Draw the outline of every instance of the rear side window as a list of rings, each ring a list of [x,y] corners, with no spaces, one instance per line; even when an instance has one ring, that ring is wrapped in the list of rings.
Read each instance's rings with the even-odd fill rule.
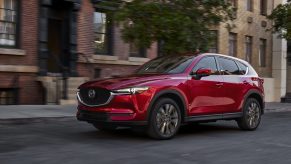
[[[200,69],[208,69],[212,70],[213,74],[217,74],[218,72],[218,70],[215,58],[213,57],[205,57],[203,58],[197,63],[193,69],[193,72],[195,72]]]
[[[219,57],[218,60],[220,67],[221,70],[220,70],[223,75],[240,75],[240,72],[238,67],[234,60],[223,58]]]
[[[239,67],[240,73],[241,75],[245,75],[247,71],[247,66],[238,61],[237,62],[237,63]]]

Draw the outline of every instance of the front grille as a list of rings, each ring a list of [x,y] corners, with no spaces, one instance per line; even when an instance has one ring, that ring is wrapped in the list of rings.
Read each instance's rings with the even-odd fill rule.
[[[81,88],[78,94],[79,101],[85,105],[94,106],[98,106],[103,105],[108,104],[111,98],[111,92],[109,90],[101,88]]]

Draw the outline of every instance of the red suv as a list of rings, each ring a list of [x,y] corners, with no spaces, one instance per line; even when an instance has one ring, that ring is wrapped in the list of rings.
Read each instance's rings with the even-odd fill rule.
[[[191,122],[209,122],[219,120],[233,120],[237,121],[239,127],[244,130],[255,130],[260,123],[261,116],[264,112],[264,98],[263,79],[261,79],[249,63],[240,59],[228,56],[218,54],[206,53],[208,54],[192,55],[168,56],[159,57],[148,62],[142,66],[133,75],[91,81],[85,83],[80,86],[77,95],[79,102],[77,116],[78,120],[85,121],[92,124],[100,130],[110,130],[120,127],[145,127],[148,134],[152,137],[158,139],[168,139],[173,137],[177,132],[181,124],[185,124]]]

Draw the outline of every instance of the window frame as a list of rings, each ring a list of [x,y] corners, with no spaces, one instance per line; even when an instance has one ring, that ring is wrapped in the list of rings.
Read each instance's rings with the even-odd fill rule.
[[[253,50],[253,36],[246,35],[245,38],[245,60],[250,63],[252,62]],[[249,38],[250,42],[247,41],[247,38]],[[249,46],[249,50],[248,48]]]
[[[261,38],[260,37],[259,48],[259,66],[262,67],[266,67],[267,63],[266,65],[267,51],[267,39]],[[262,59],[262,52],[261,54],[262,50],[262,46],[264,46],[263,48],[264,50],[263,49],[264,54]],[[261,44],[264,43],[263,45]]]
[[[237,33],[230,32],[229,35],[229,37],[228,42],[229,40],[228,44],[229,42],[228,49],[229,47],[229,52],[228,52],[230,56],[236,57],[237,55]],[[234,51],[233,55],[231,55],[230,50],[231,50],[230,47],[231,44],[230,45],[231,41],[235,41],[231,43],[235,43],[234,44]],[[231,35],[235,37],[236,38],[231,40],[230,38],[232,37],[230,37]]]
[[[268,1],[266,0],[260,0],[260,14],[264,16],[267,16],[268,10]]]
[[[4,45],[0,44],[0,48],[8,48],[12,49],[15,48],[19,48],[20,46],[20,35],[21,19],[21,14],[20,16],[21,10],[21,3],[23,3],[19,0],[15,0],[15,3],[18,3],[15,5],[16,9],[15,10],[11,10],[16,12],[16,22],[4,21],[0,20],[0,22],[4,22],[4,23],[6,22],[15,24],[15,37],[14,42],[15,40],[15,45]],[[3,8],[1,9],[7,10],[7,9]],[[9,10],[11,9],[8,9],[8,11]]]
[[[238,0],[228,0],[228,1],[235,10],[232,16],[233,16],[234,19],[238,18],[237,17],[238,4]]]
[[[238,65],[236,60],[234,59],[221,56],[217,56],[217,60],[216,58],[219,67],[219,71],[221,75],[228,76],[233,76],[233,75],[237,76],[241,74],[225,74],[225,71],[223,71],[223,67],[219,60],[220,58],[223,59],[233,61],[238,69],[239,73],[240,71],[240,67]]]
[[[17,105],[18,103],[18,98],[19,94],[18,92],[18,88],[0,88],[0,105]],[[1,95],[4,93],[6,93],[6,95],[4,96]]]
[[[245,64],[237,60],[235,60],[236,63],[239,69],[240,73],[242,70],[241,67],[239,66],[242,65],[246,67],[246,71],[245,74],[242,74],[242,75],[247,75],[249,71],[249,67]],[[240,63],[238,64],[238,63]],[[239,65],[239,64],[241,64]]]
[[[254,10],[254,1],[252,0],[246,0],[245,6],[246,5],[245,7],[246,11],[253,12]]]
[[[214,34],[216,36],[213,40],[214,44],[213,45],[215,46],[211,47],[209,45],[208,52],[211,53],[218,53],[219,51],[219,30],[210,30],[210,32]],[[211,50],[216,49],[216,51],[214,52],[209,50],[213,49]]]
[[[214,55],[211,55],[203,57],[192,67],[190,74],[191,77],[191,75],[194,71],[194,70],[199,63],[204,59],[212,57],[213,58],[215,62],[217,72],[216,70],[216,72],[211,74],[212,75],[221,75],[219,64],[216,56]],[[199,68],[195,71],[197,71],[201,68]]]
[[[93,13],[93,33],[94,35],[93,42],[95,42],[95,35],[98,34],[104,34],[105,36],[105,42],[107,39],[107,48],[104,49],[104,51],[98,51],[95,46],[95,44],[93,47],[95,56],[96,55],[105,55],[112,56],[113,54],[113,43],[114,37],[113,39],[114,34],[112,18],[108,13],[109,12],[105,10],[100,8],[95,8],[94,12]],[[95,16],[94,16],[96,12],[98,13],[102,13],[106,14],[106,25],[105,29],[106,31],[105,33],[101,33],[95,32],[94,22]]]

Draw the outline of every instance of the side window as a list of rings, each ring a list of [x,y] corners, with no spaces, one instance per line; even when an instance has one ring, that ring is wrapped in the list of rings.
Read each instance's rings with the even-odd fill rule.
[[[247,66],[238,61],[237,60],[238,67],[239,65],[239,70],[241,75],[245,75],[247,71]]]
[[[240,73],[239,69],[237,65],[234,60],[219,57],[218,60],[222,74],[225,75],[240,75]]]
[[[204,68],[205,69],[211,69],[213,73],[213,74],[217,74],[219,73],[218,70],[216,62],[214,57],[205,57],[203,58],[197,63],[193,69],[193,72],[195,72],[200,69]]]

